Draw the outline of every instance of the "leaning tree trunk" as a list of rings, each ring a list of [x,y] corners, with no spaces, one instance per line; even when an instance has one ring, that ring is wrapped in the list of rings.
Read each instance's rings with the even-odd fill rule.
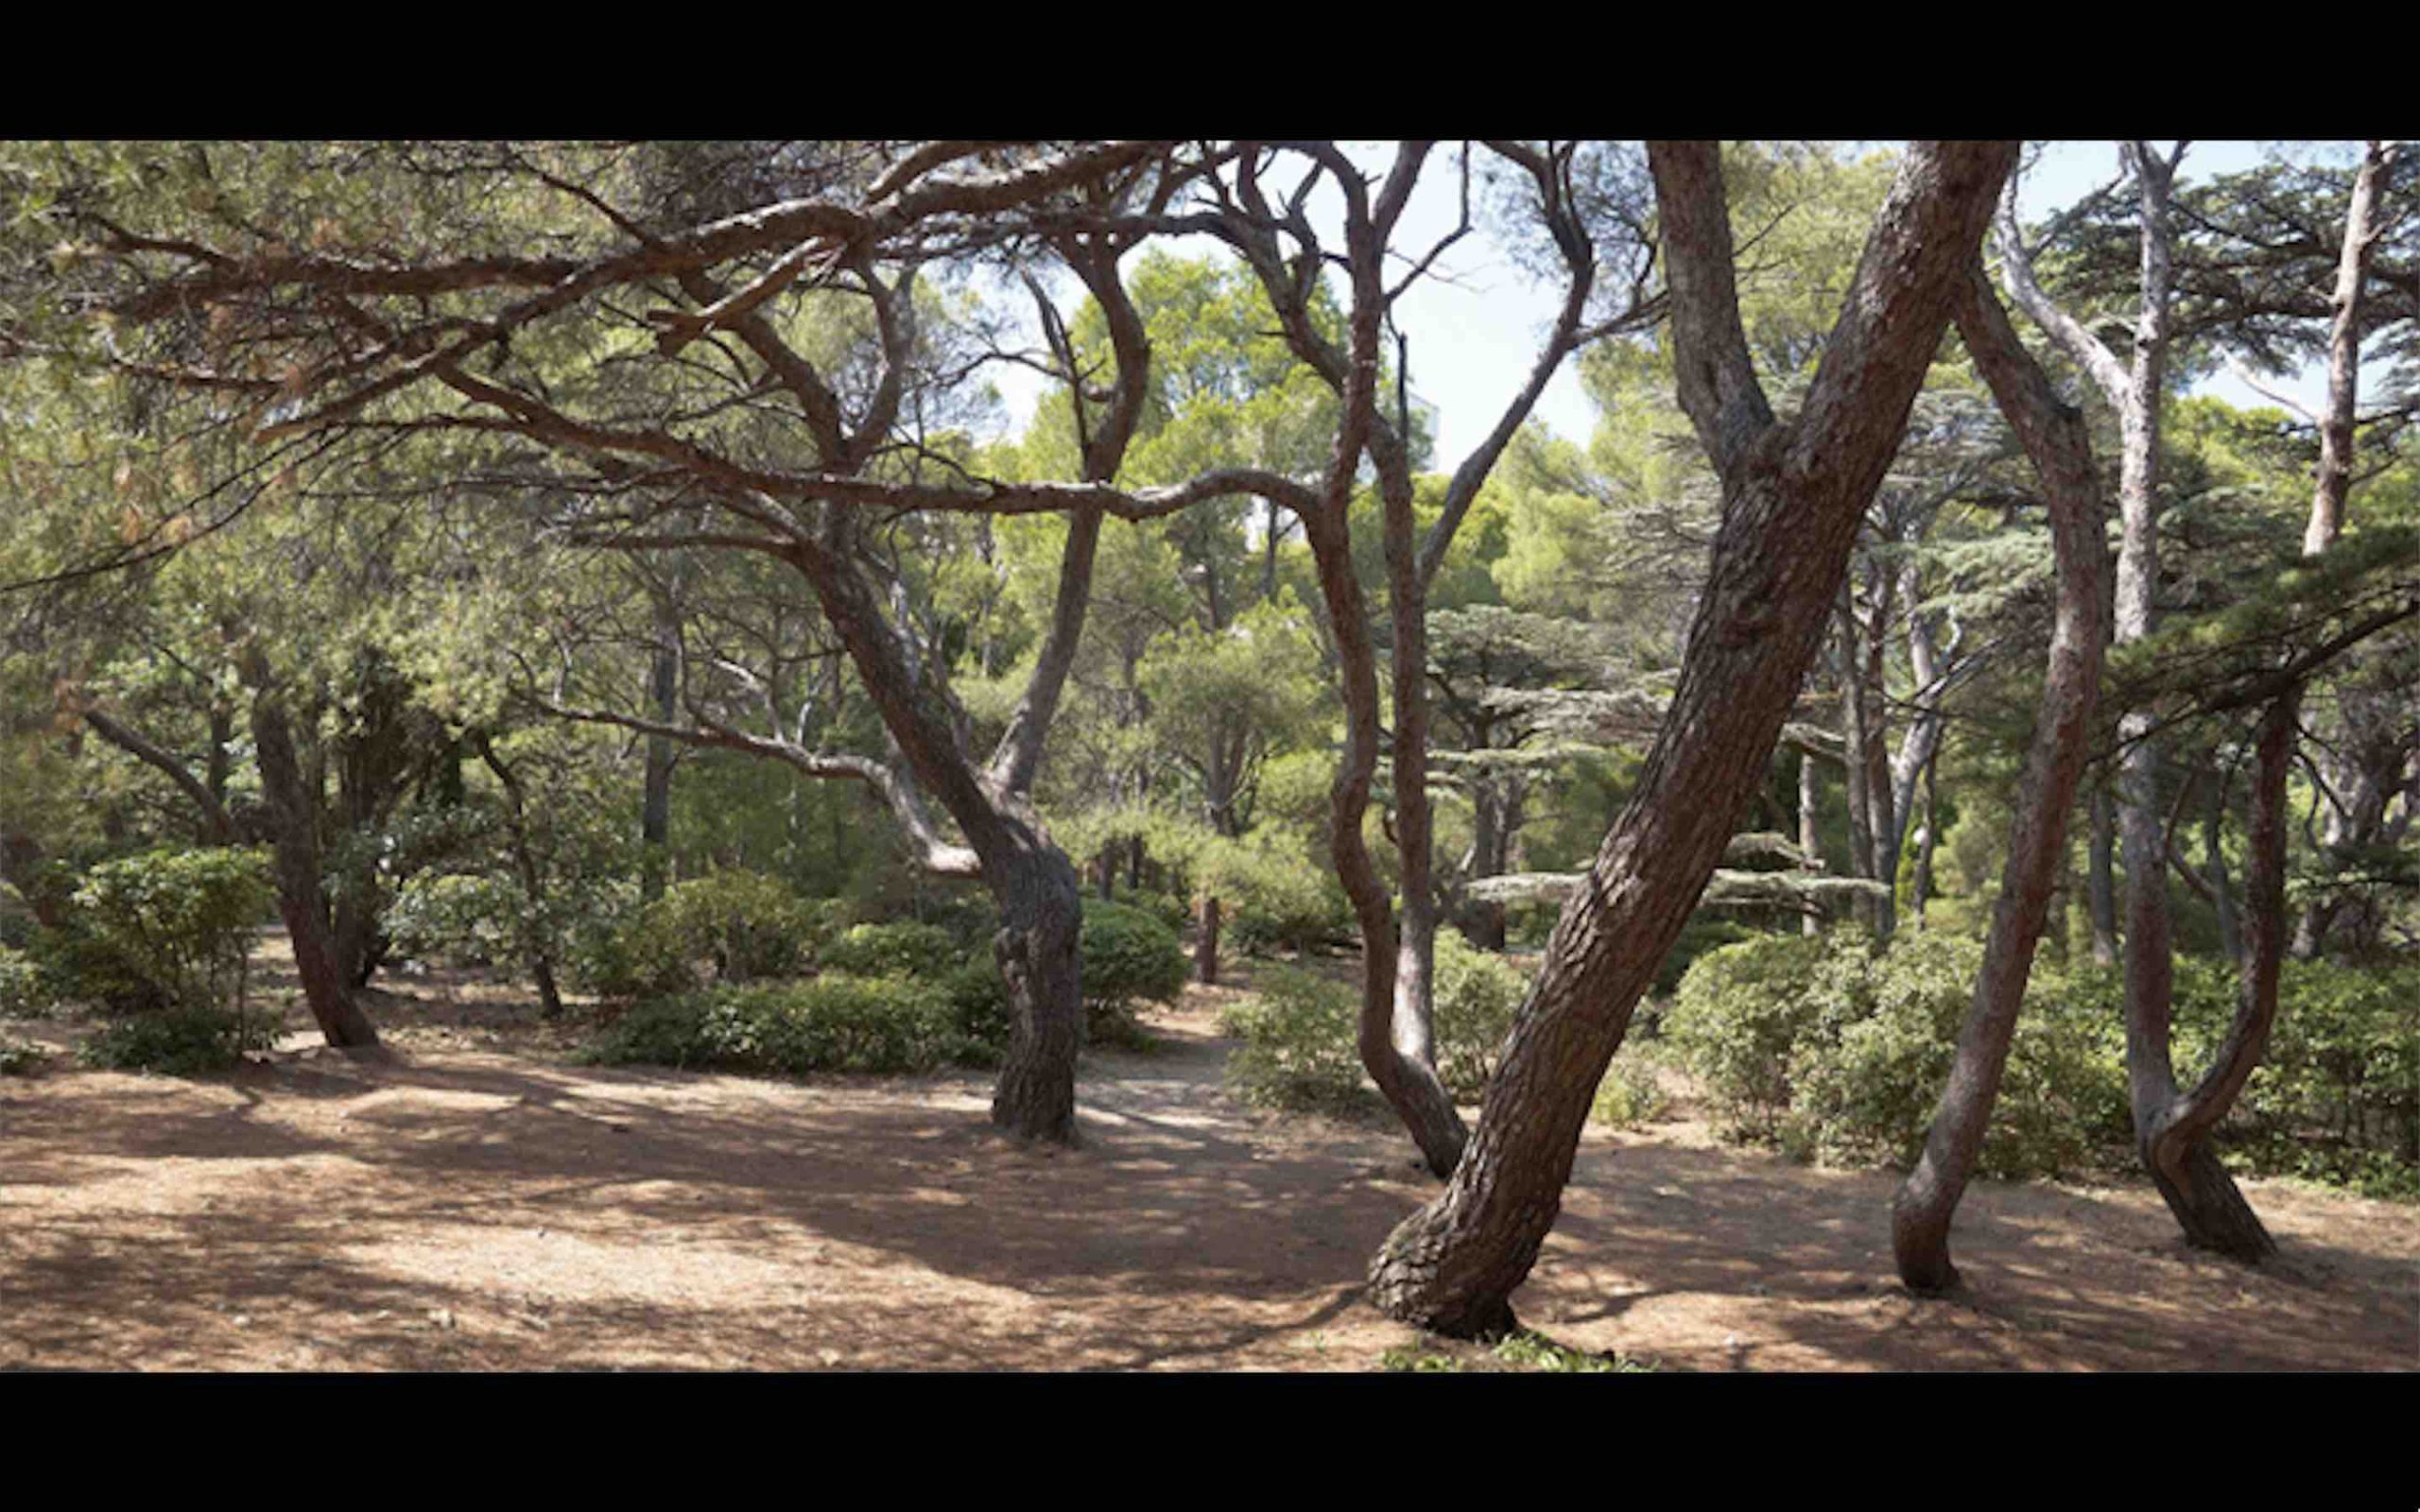
[[[1723,506],[1709,576],[1694,616],[1678,687],[1635,787],[1550,939],[1544,971],[1508,1037],[1476,1131],[1444,1193],[1395,1229],[1372,1263],[1372,1300],[1389,1315],[1454,1335],[1484,1334],[1512,1325],[1511,1295],[1526,1277],[1555,1218],[1594,1091],[1645,992],[1762,782],[1776,740],[1818,646],[1862,516],[1896,446],[2001,182],[2015,157],[2015,143],[1915,144],[1903,162],[1798,419],[1776,423],[1759,387],[1738,318],[1727,210],[1715,143],[1649,145],[1663,221],[1680,395],[1723,482]]]
[[[1424,1028],[1398,1011],[1397,980],[1400,946],[1388,892],[1371,857],[1362,832],[1377,765],[1379,731],[1377,679],[1368,615],[1354,571],[1341,509],[1310,515],[1304,520],[1337,644],[1347,724],[1346,746],[1330,794],[1330,848],[1341,885],[1354,910],[1361,939],[1363,978],[1357,1042],[1362,1063],[1411,1136],[1433,1174],[1452,1173],[1463,1151],[1467,1132],[1428,1056]]]
[[[995,897],[1002,919],[994,948],[1012,1010],[1011,1038],[992,1107],[994,1124],[1022,1137],[1072,1144],[1075,1138],[1075,1065],[1082,1021],[1078,943],[1081,927],[1080,892],[1075,869],[1015,796],[981,775],[960,750],[953,722],[938,687],[914,674],[909,656],[858,569],[831,544],[802,541],[789,558],[814,588],[828,622],[848,651],[868,694],[917,781],[938,799],[966,836],[974,854],[956,858],[955,874],[979,876]],[[1046,728],[1048,711],[1041,711],[1033,725]]]
[[[279,906],[287,928],[306,1004],[328,1043],[338,1048],[376,1047],[377,1033],[354,997],[330,930],[315,823],[315,806],[300,770],[282,697],[272,690],[262,689],[254,697],[251,717],[266,815],[271,833]]]
[[[2277,1013],[2279,972],[2288,939],[2284,893],[2288,792],[2302,691],[2299,681],[2288,684],[2265,708],[2256,737],[2247,850],[2242,954],[2237,1013],[2210,1068],[2192,1091],[2137,1108],[2137,1139],[2142,1157],[2189,1244],[2247,1262],[2258,1262],[2277,1247],[2212,1148],[2211,1136],[2257,1066]],[[2357,178],[2344,231],[2331,334],[2328,400],[2322,424],[2323,447],[2303,549],[2306,560],[2325,555],[2340,533],[2350,483],[2362,287],[2384,153],[2373,141]]]
[[[2015,805],[2011,845],[1971,1006],[1958,1042],[1952,1070],[1920,1159],[1893,1202],[1893,1240],[1899,1275],[1920,1293],[1945,1290],[1959,1279],[1947,1246],[1953,1214],[1981,1147],[2066,849],[2066,825],[2084,763],[2106,638],[2102,608],[2105,547],[2085,422],[2081,412],[2065,404],[2014,334],[1977,264],[1964,286],[1956,316],[1961,334],[2043,480],[2051,516],[2057,572],[2057,605],[2042,705]]]

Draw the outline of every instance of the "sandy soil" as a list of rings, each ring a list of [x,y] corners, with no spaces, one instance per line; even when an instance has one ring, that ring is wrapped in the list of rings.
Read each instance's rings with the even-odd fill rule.
[[[1424,1340],[1357,1300],[1364,1262],[1392,1225],[1434,1189],[1387,1125],[1252,1114],[1224,1091],[1216,988],[1149,1019],[1164,1049],[1087,1057],[1080,1149],[1025,1149],[990,1132],[984,1077],[765,1079],[570,1065],[563,1031],[539,1028],[500,990],[434,982],[379,1001],[392,1058],[358,1063],[291,1035],[270,1061],[192,1081],[69,1070],[0,1081],[0,1366],[184,1369],[1368,1369],[1405,1345],[1485,1366],[1482,1350]],[[1979,1183],[1962,1207],[1956,1243],[1968,1295],[1922,1303],[1895,1287],[1887,1250],[1888,1174],[1822,1171],[1717,1145],[1686,1117],[1632,1134],[1590,1131],[1556,1232],[1516,1306],[1524,1321],[1571,1348],[1621,1351],[1670,1369],[2411,1369],[2420,1366],[2420,1211],[2257,1181],[2248,1187],[2288,1257],[2256,1272],[2187,1252],[2150,1190]]]

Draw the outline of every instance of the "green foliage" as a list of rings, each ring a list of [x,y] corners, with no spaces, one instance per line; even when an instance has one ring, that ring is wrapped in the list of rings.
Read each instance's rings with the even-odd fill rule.
[[[1175,1002],[1189,975],[1188,962],[1176,931],[1142,908],[1090,900],[1083,904],[1080,944],[1082,991],[1087,1005],[1121,1010],[1140,1001]]]
[[[31,1075],[47,1058],[47,1054],[40,1045],[8,1036],[0,1036],[0,1074],[18,1075]]]
[[[30,1018],[44,1015],[52,1002],[52,994],[40,962],[26,951],[0,944],[0,1018]]]
[[[251,939],[273,899],[265,856],[255,850],[161,848],[98,864],[88,870],[76,892],[71,926],[43,942],[58,995],[91,1002],[115,1013],[180,1008],[198,1012],[219,1009],[238,996]]]
[[[1469,944],[1458,932],[1442,930],[1435,944],[1433,993],[1435,1054],[1439,1074],[1448,1091],[1461,1101],[1478,1099],[1496,1067],[1496,1058],[1529,988],[1528,978],[1501,956]]]
[[[527,930],[526,897],[519,887],[500,877],[491,875],[423,872],[403,880],[383,921],[394,950],[404,957],[484,967],[516,960]]]
[[[631,925],[588,940],[574,958],[579,975],[605,997],[634,998],[678,993],[698,985],[701,966],[715,982],[737,983],[796,974],[828,951],[836,905],[801,898],[777,877],[729,868],[676,884],[645,908]],[[878,974],[886,966],[862,964],[838,968]]]
[[[896,975],[936,979],[949,975],[962,959],[962,946],[950,931],[939,925],[900,921],[855,925],[823,947],[817,959],[823,970],[867,976]]]
[[[1931,931],[1907,933],[1879,955],[1845,934],[1816,940],[1773,936],[1714,951],[1692,968],[1664,1025],[1667,1040],[1702,1081],[1728,1137],[1775,1144],[1803,1159],[1906,1167],[1919,1154],[1946,1076],[1981,959],[1979,943]],[[2410,1005],[2420,998],[2420,971],[2290,962],[2268,1054],[2219,1132],[2222,1152],[2248,1171],[2330,1180],[2379,1196],[2420,1195],[2420,1095]],[[2122,1028],[2122,984],[2117,971],[2080,966],[2064,972],[2037,959],[1977,1170],[1987,1177],[2017,1178],[2130,1167],[2133,1158]],[[2180,956],[2172,1008],[2175,1061],[2189,1080],[2215,1054],[2236,1011],[2237,975],[2225,962]]]
[[[1087,1041],[1150,1050],[1155,1043],[1134,1020],[1134,1007],[1141,1001],[1175,1002],[1190,971],[1177,934],[1147,912],[1123,904],[1086,900],[1079,943]],[[1006,1045],[1011,1015],[1006,988],[989,948],[979,950],[945,976],[962,1031],[977,1043],[994,1047]]]
[[[107,1023],[78,1049],[78,1060],[94,1068],[189,1075],[230,1069],[238,1063],[247,1050],[265,1049],[275,1040],[274,1022],[266,1017],[207,1007],[178,1006]]]
[[[1656,1076],[1654,1067],[1637,1048],[1628,1043],[1611,1063],[1591,1103],[1590,1121],[1623,1129],[1636,1128],[1653,1121],[1668,1108],[1670,1100]]]
[[[1524,1331],[1497,1339],[1483,1355],[1465,1356],[1409,1347],[1391,1348],[1380,1356],[1381,1370],[1404,1373],[1465,1373],[1471,1371],[1518,1370],[1549,1373],[1652,1373],[1655,1365],[1617,1352],[1596,1354],[1562,1345],[1542,1334]]]
[[[1687,972],[1662,1022],[1663,1037],[1705,1087],[1724,1131],[1734,1137],[1767,1143],[1773,1139],[1792,1099],[1788,1071],[1791,1049],[1812,1025],[1814,1011],[1807,993],[1817,971],[1831,962],[1837,954],[1832,938],[1808,939],[1793,936],[1762,936],[1705,954]]]
[[[949,991],[938,982],[907,976],[862,977],[835,972],[808,981],[733,986],[644,1003],[624,1013],[589,1049],[588,1058],[602,1064],[646,1063],[791,1074],[813,1072],[922,1073],[960,1057],[968,1050]]]
[[[1236,1094],[1251,1106],[1298,1110],[1345,1111],[1368,1107],[1374,1094],[1361,1066],[1357,1046],[1358,997],[1350,988],[1303,971],[1271,966],[1258,972],[1256,995],[1228,1009],[1222,1020],[1225,1032],[1244,1041],[1230,1056],[1226,1075]]]

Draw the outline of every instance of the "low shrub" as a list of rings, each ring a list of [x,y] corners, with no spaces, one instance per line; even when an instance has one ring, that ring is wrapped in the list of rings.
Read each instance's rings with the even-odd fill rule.
[[[53,1004],[52,992],[40,962],[26,951],[0,944],[0,1018],[35,1018],[43,1016]]]
[[[1929,930],[1907,933],[1878,955],[1856,936],[1765,936],[1710,952],[1692,967],[1664,1021],[1665,1039],[1700,1079],[1726,1137],[1777,1145],[1801,1158],[1907,1167],[1918,1155],[1945,1084],[1981,960],[1979,942]],[[2420,1000],[2420,969],[2289,962],[2278,1014],[2263,1061],[2217,1135],[2229,1163],[2256,1174],[2297,1175],[2383,1196],[2420,1196],[2420,1053],[2411,1027],[2411,1004]],[[2135,1160],[2124,1057],[2122,983],[2117,971],[2080,964],[2064,971],[2037,959],[1977,1170],[2007,1179],[2132,1167]],[[2176,964],[2172,1016],[2173,1057],[2181,1079],[2197,1077],[2225,1037],[2237,1006],[2237,973],[2228,962],[2183,955]]]
[[[220,1011],[240,999],[250,944],[274,899],[264,853],[251,849],[165,847],[96,864],[86,871],[73,897],[73,912],[65,928],[47,932],[39,943],[48,992],[122,1014],[170,1010]]]
[[[903,976],[867,978],[829,972],[811,981],[730,986],[639,1004],[624,1013],[589,1049],[588,1059],[604,1064],[638,1063],[715,1067],[770,1073],[843,1072],[891,1073],[928,1071],[959,1057],[966,1047],[948,990],[932,981]]]
[[[899,921],[856,925],[822,946],[815,963],[824,971],[867,976],[897,975],[937,979],[950,975],[964,959],[964,948],[950,930],[936,924]]]
[[[1140,909],[1112,902],[1094,902],[1085,903],[1079,944],[1087,1037],[1095,1042],[1113,1042],[1146,1048],[1150,1042],[1134,1020],[1135,1005],[1143,1001],[1176,1002],[1191,971],[1178,934],[1155,917]]]
[[[1656,1075],[1654,1067],[1638,1050],[1626,1044],[1610,1065],[1592,1101],[1590,1121],[1621,1129],[1636,1128],[1653,1121],[1669,1108],[1669,1099]]]
[[[574,954],[575,975],[584,984],[607,998],[641,998],[677,994],[708,982],[735,984],[794,975],[816,963],[831,941],[838,904],[802,898],[779,878],[731,868],[673,885],[624,927],[580,942]]]
[[[47,1058],[46,1052],[39,1045],[7,1036],[0,1036],[0,1074],[18,1075],[31,1075]]]
[[[519,886],[496,876],[456,873],[419,873],[403,880],[382,921],[395,954],[400,957],[477,967],[518,962],[526,949],[527,900]]]
[[[1086,1041],[1148,1050],[1157,1044],[1137,1022],[1135,1006],[1143,1001],[1174,1002],[1189,975],[1188,964],[1178,936],[1146,912],[1119,903],[1086,901],[1079,940]],[[992,951],[987,945],[962,959],[945,979],[963,1032],[978,1043],[999,1049],[1008,1043],[1012,1011]]]
[[[1303,971],[1272,966],[1258,972],[1256,995],[1228,1009],[1222,1021],[1226,1032],[1243,1040],[1229,1057],[1227,1074],[1231,1088],[1251,1106],[1298,1110],[1347,1111],[1368,1107],[1376,1095],[1360,1064],[1357,1043],[1358,994],[1350,988]]]
[[[78,1058],[94,1068],[187,1075],[225,1070],[238,1064],[247,1050],[265,1049],[274,1040],[274,1024],[267,1017],[207,1007],[174,1007],[130,1017],[105,1025],[78,1048]]]
[[[1469,944],[1458,932],[1441,931],[1434,952],[1433,1004],[1434,1052],[1439,1074],[1448,1091],[1460,1101],[1474,1101],[1481,1096],[1496,1066],[1498,1055],[1529,988],[1529,978],[1501,956]]]

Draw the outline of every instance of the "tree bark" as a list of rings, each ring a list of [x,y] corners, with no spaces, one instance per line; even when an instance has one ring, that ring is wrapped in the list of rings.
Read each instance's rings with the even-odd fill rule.
[[[263,686],[254,693],[251,718],[266,816],[271,834],[280,912],[287,926],[305,1002],[329,1045],[349,1049],[376,1047],[379,1037],[354,998],[331,934],[316,830],[316,806],[298,763],[281,694]]]
[[[2102,613],[2105,544],[2085,423],[2082,412],[2065,404],[2011,328],[1978,262],[1962,290],[1957,327],[2040,475],[2049,503],[2057,574],[2057,604],[2041,709],[2016,799],[2010,848],[1971,1005],[1959,1039],[1952,1069],[1919,1160],[1894,1199],[1892,1232],[1898,1273],[1911,1290],[1945,1291],[1959,1279],[1947,1246],[1952,1218],[1982,1144],[2066,848],[2066,827],[2086,756],[2107,632]]]
[[[2118,955],[2114,871],[2115,830],[2114,811],[2106,785],[2096,785],[2090,803],[2090,832],[2086,894],[2092,938],[2092,953],[2095,963],[2105,968],[2116,965]]]
[[[1625,1033],[1633,1008],[1679,933],[1767,770],[1772,751],[1819,644],[1862,516],[1894,451],[2016,146],[2015,143],[1913,144],[1881,209],[1846,302],[1797,419],[1777,424],[1757,383],[1739,319],[1719,149],[1714,143],[1650,144],[1671,298],[1672,335],[1681,399],[1724,485],[1721,522],[1675,694],[1634,790],[1549,940],[1544,971],[1512,1030],[1470,1145],[1443,1194],[1396,1228],[1372,1264],[1372,1299],[1388,1315],[1450,1334],[1484,1334],[1512,1325],[1511,1300],[1554,1222],[1594,1091]]]
[[[1200,902],[1195,960],[1196,980],[1204,985],[1216,985],[1218,980],[1218,965],[1221,919],[1221,902],[1216,895],[1204,895]]]
[[[542,1018],[559,1020],[564,1011],[553,968],[553,956],[543,923],[544,897],[542,876],[528,836],[522,784],[517,774],[495,754],[491,740],[482,732],[475,735],[478,755],[499,782],[505,795],[508,832],[519,881],[531,916],[530,932],[524,943],[526,959],[541,999]]]

